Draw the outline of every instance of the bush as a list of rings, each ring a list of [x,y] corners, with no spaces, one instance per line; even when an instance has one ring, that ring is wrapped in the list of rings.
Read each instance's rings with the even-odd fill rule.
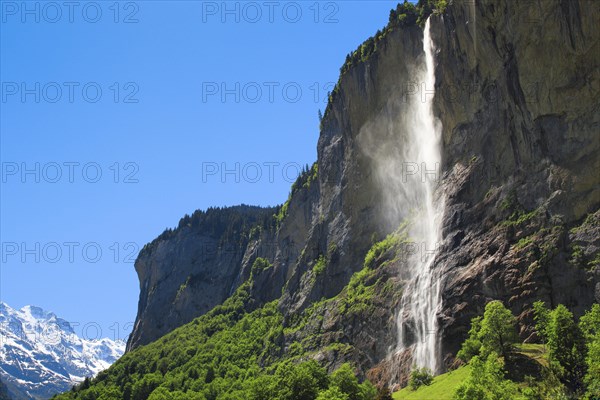
[[[252,272],[254,273],[262,271],[268,269],[272,266],[267,259],[259,257],[257,258],[256,258],[251,268]]]
[[[378,391],[378,392],[376,400],[393,400],[392,394],[390,390],[387,386],[382,386]]]
[[[416,368],[412,370],[409,381],[409,385],[412,390],[416,390],[423,385],[427,386],[431,384],[433,380],[433,376],[431,372],[428,368],[422,367],[424,368]]]
[[[316,261],[314,267],[313,265],[313,270],[314,276],[318,276],[324,272],[327,266],[327,262],[324,256],[322,254]]]

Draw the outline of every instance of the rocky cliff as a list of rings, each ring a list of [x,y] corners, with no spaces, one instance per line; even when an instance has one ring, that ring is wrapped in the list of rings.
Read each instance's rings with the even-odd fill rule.
[[[434,19],[434,40],[439,48],[437,73],[439,85],[435,102],[444,128],[445,179],[443,185],[449,198],[444,226],[447,245],[438,260],[447,277],[444,291],[443,334],[448,350],[455,350],[470,318],[481,311],[486,300],[501,299],[521,318],[523,338],[530,335],[531,317],[521,311],[538,298],[554,305],[561,303],[579,312],[600,300],[598,249],[598,211],[600,196],[600,35],[597,22],[600,17],[600,4],[593,1],[540,1],[525,2],[480,1],[469,5],[449,7],[446,14]]]
[[[454,1],[430,15],[432,36],[436,49],[434,110],[443,127],[442,154],[439,191],[445,198],[443,237],[434,266],[442,272],[442,306],[438,313],[443,354],[448,363],[464,338],[471,318],[481,312],[487,300],[500,299],[519,316],[522,338],[533,340],[530,316],[522,310],[539,298],[552,305],[562,303],[579,312],[600,300],[600,28],[600,3],[592,0],[567,1],[535,0],[520,3],[507,0]],[[423,56],[423,12],[416,18],[401,7],[391,14],[389,26],[349,56],[322,121],[317,163],[294,184],[289,201],[278,209],[239,208],[201,213],[183,219],[178,228],[161,236],[141,252],[136,264],[141,289],[138,317],[129,350],[153,340],[219,304],[248,277],[255,258],[266,257],[273,266],[255,276],[253,295],[261,304],[277,298],[284,317],[286,343],[302,343],[303,349],[333,368],[345,360],[355,361],[374,381],[401,383],[410,364],[410,354],[392,354],[397,342],[396,315],[406,275],[406,239],[402,230],[404,207],[387,194],[372,151],[372,145],[394,149],[403,135],[396,122],[406,118],[408,96],[431,96],[434,91],[415,82],[417,64]],[[219,219],[224,211],[235,219]]]
[[[128,340],[128,350],[155,340],[177,327],[182,325],[203,314],[224,301],[236,289],[243,263],[247,262],[245,255],[250,249],[249,243],[254,236],[258,237],[262,231],[268,232],[273,229],[269,222],[276,210],[272,208],[242,206],[224,209],[214,208],[204,211],[198,211],[181,219],[177,228],[173,230],[169,229],[143,248],[135,262],[135,266],[140,282],[140,298],[136,320],[133,331]]]

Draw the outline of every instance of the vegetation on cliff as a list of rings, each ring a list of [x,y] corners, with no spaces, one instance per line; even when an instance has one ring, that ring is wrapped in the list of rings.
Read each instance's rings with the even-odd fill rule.
[[[377,396],[377,390],[368,380],[360,384],[350,365],[344,364],[329,375],[326,370],[302,352],[294,353],[284,348],[283,316],[277,307],[277,302],[272,302],[258,308],[250,295],[254,281],[252,275],[224,304],[156,341],[126,354],[109,369],[101,373],[94,380],[88,380],[68,393],[58,396],[59,399],[115,399],[136,400],[191,399],[204,400],[227,399],[267,399],[312,400],[316,399],[371,400]],[[253,275],[271,267],[268,261],[259,258],[253,265]]]
[[[390,11],[388,23],[383,29],[377,31],[375,35],[364,41],[358,48],[347,55],[344,63],[340,69],[340,76],[338,82],[329,96],[329,100],[325,110],[325,115],[319,118],[322,126],[322,119],[327,118],[329,110],[339,91],[340,82],[344,75],[354,67],[369,60],[373,54],[377,53],[383,44],[384,40],[389,33],[397,29],[416,25],[423,26],[428,17],[433,13],[438,14],[444,12],[448,4],[447,0],[420,0],[415,4],[406,0],[398,4],[396,8]]]
[[[297,178],[292,185],[288,198],[285,203],[278,208],[277,213],[273,216],[276,222],[276,226],[279,226],[285,217],[287,216],[289,204],[292,198],[296,193],[302,189],[309,189],[311,184],[317,180],[318,172],[318,165],[316,161],[309,169],[309,165],[305,165]]]
[[[253,264],[251,276],[229,299],[206,314],[164,336],[156,341],[126,354],[110,368],[67,393],[60,395],[57,399],[121,399],[130,400],[189,399],[212,400],[218,399],[361,400],[376,399],[378,390],[367,380],[360,384],[350,364],[343,364],[338,368],[330,368],[331,374],[313,360],[319,349],[326,352],[347,352],[353,350],[350,344],[326,339],[328,333],[312,325],[322,320],[328,309],[345,320],[349,318],[364,318],[380,306],[377,298],[391,290],[390,283],[380,275],[382,269],[396,258],[402,242],[401,236],[396,233],[374,244],[365,258],[365,268],[354,275],[346,288],[336,297],[316,302],[293,319],[285,321],[276,301],[260,306],[252,296],[257,276],[272,267],[269,261],[258,257]],[[325,269],[325,258],[320,257],[314,268]]]
[[[201,210],[197,210],[191,215],[186,215],[180,220],[176,229],[168,228],[154,240],[143,247],[140,254],[152,252],[159,242],[172,238],[176,235],[177,231],[185,228],[200,229],[207,236],[218,238],[220,243],[238,243],[246,239],[252,234],[247,233],[257,229],[273,229],[275,225],[272,216],[277,209],[272,207],[262,207],[243,205],[231,207],[210,207],[205,211]]]

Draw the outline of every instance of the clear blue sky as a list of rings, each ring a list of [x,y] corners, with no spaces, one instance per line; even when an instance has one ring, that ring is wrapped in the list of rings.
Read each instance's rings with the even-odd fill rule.
[[[14,307],[35,304],[79,324],[98,323],[104,336],[114,336],[114,322],[122,328],[135,319],[139,289],[132,261],[140,248],[168,227],[175,227],[182,216],[197,209],[240,204],[275,205],[285,201],[298,165],[311,164],[316,158],[319,108],[324,110],[328,84],[336,81],[346,54],[385,25],[395,1],[281,2],[227,2],[224,10],[222,2],[166,1],[108,2],[76,2],[72,9],[62,3],[1,1],[1,93],[0,108],[2,180],[1,185],[1,231],[2,253],[0,299]],[[220,168],[235,170],[239,162],[239,182],[234,172],[221,177]]]

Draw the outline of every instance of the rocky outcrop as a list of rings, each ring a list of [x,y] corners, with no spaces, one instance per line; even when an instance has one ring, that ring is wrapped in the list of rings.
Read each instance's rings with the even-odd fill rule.
[[[443,162],[440,192],[446,196],[443,239],[435,265],[443,275],[442,309],[439,314],[443,351],[449,363],[467,332],[470,319],[491,299],[501,299],[520,317],[522,338],[532,340],[531,316],[523,310],[539,298],[553,305],[563,302],[578,314],[600,299],[599,235],[600,166],[600,2],[534,0],[526,3],[501,0],[452,1],[444,11],[431,15],[431,30],[436,49],[434,112],[443,125]],[[177,230],[164,234],[142,251],[136,263],[141,289],[139,311],[130,349],[156,338],[219,304],[249,276],[256,257],[266,258],[273,266],[255,277],[253,297],[262,302],[278,299],[285,318],[286,343],[302,342],[304,350],[332,367],[345,360],[354,360],[373,379],[383,383],[402,382],[410,365],[410,354],[388,355],[397,342],[395,321],[405,265],[403,257],[379,255],[369,271],[363,273],[365,255],[372,245],[399,227],[402,206],[384,195],[385,182],[374,172],[371,144],[393,147],[403,133],[387,123],[407,114],[406,96],[428,94],[413,92],[416,63],[423,55],[423,31],[415,22],[395,24],[377,37],[376,49],[362,54],[359,61],[345,66],[322,122],[317,164],[294,184],[289,201],[280,209],[233,208],[236,220],[205,220],[213,210],[182,220]],[[358,298],[365,307],[347,306]],[[360,286],[360,297],[352,285]]]

